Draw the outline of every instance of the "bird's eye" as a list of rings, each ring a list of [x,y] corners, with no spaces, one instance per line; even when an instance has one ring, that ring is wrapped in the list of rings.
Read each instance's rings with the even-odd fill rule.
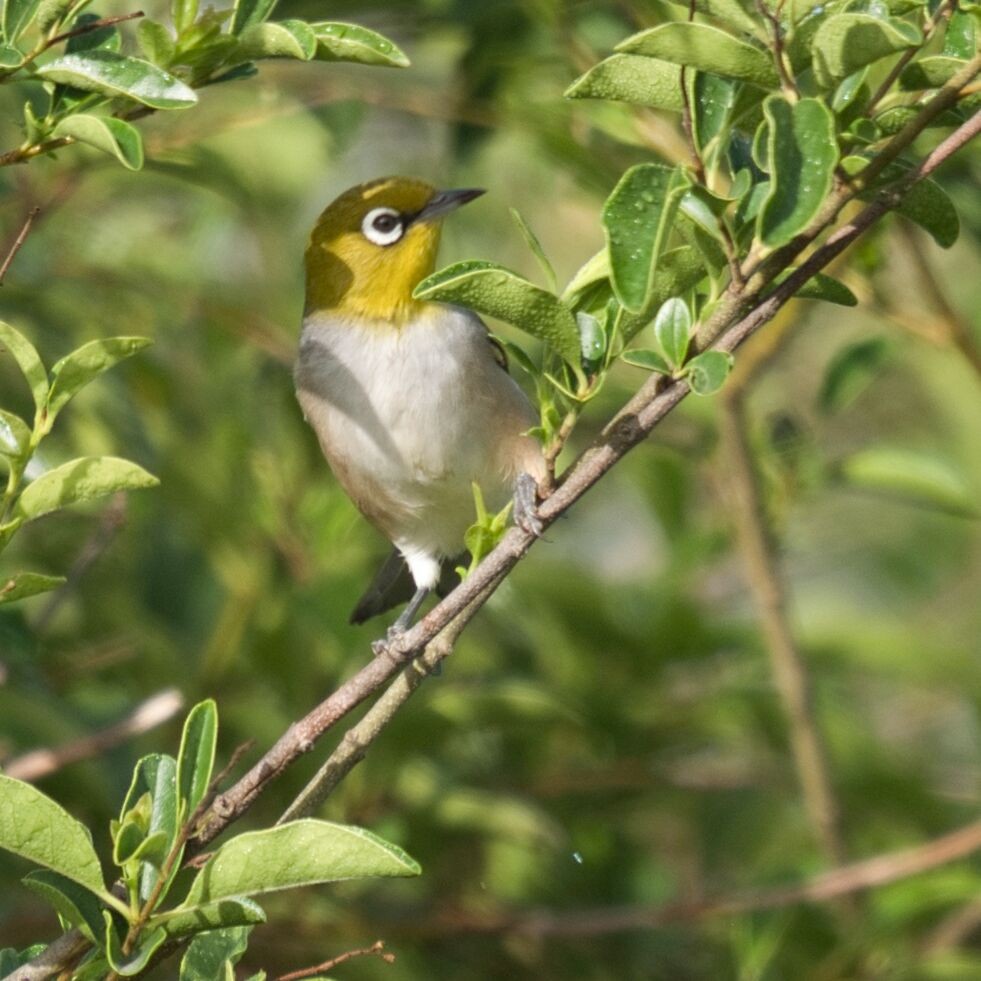
[[[369,212],[365,217],[362,223],[362,232],[369,241],[381,246],[385,246],[393,244],[401,238],[404,230],[403,219],[397,211],[389,208],[376,208]]]

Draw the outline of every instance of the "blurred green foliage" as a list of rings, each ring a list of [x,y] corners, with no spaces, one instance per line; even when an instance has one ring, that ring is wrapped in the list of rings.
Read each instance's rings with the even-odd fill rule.
[[[76,148],[0,172],[3,232],[11,239],[34,203],[43,213],[2,287],[0,315],[29,335],[48,364],[91,339],[139,333],[155,343],[81,393],[43,446],[46,463],[121,451],[160,478],[159,488],[128,497],[120,529],[93,508],[26,525],[3,560],[54,574],[97,552],[66,590],[0,612],[0,752],[4,758],[100,729],[157,690],[177,683],[190,702],[213,696],[221,706],[220,761],[248,738],[262,748],[367,659],[373,629],[348,627],[345,618],[385,548],[333,482],[294,400],[290,370],[302,303],[301,251],[316,213],[343,188],[394,171],[491,192],[447,224],[443,259],[490,258],[541,283],[540,271],[507,210],[519,209],[565,282],[603,243],[598,209],[626,168],[655,154],[674,164],[685,152],[675,118],[618,104],[562,101],[567,86],[629,33],[686,12],[658,0],[581,4],[429,1],[330,5],[330,18],[356,21],[392,37],[413,61],[411,73],[270,62],[256,79],[208,89],[188,119],[144,119],[145,171],[133,175],[97,152]],[[784,723],[731,525],[726,471],[717,452],[716,399],[688,400],[541,544],[469,629],[443,675],[425,684],[319,816],[369,827],[417,857],[425,873],[415,880],[321,888],[266,904],[271,925],[255,929],[243,966],[288,971],[383,936],[398,962],[350,961],[337,976],[355,978],[968,978],[981,976],[976,912],[981,866],[969,860],[863,895],[851,913],[827,905],[680,920],[622,934],[541,935],[493,928],[502,918],[537,907],[566,912],[693,900],[799,881],[826,868],[801,803]],[[751,390],[752,435],[793,601],[793,620],[813,675],[850,855],[856,859],[927,840],[974,818],[981,793],[980,538],[974,513],[981,483],[976,322],[954,343],[903,237],[892,224],[868,236],[837,271],[863,303],[857,310],[798,304],[787,340]],[[964,319],[981,307],[977,270],[981,214],[976,146],[950,163],[941,176],[962,217],[962,238],[947,252],[916,238],[951,308]],[[92,828],[116,815],[135,759],[176,741],[176,722],[44,780],[40,786]],[[58,930],[50,915],[14,885],[27,866],[1,857],[0,922],[3,944],[18,946]],[[572,447],[582,446],[645,376],[621,364],[584,416]],[[256,803],[247,825],[268,827],[317,766],[319,748]],[[2,404],[27,413],[30,396],[8,364],[0,363]],[[846,481],[850,456],[887,449],[894,456],[865,467],[862,486]],[[320,3],[284,0],[277,17],[321,18]],[[3,89],[1,119],[17,121],[17,98]],[[9,147],[21,139],[13,123],[2,128]]]

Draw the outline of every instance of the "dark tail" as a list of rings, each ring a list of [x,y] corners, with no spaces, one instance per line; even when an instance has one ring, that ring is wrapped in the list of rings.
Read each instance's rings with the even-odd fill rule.
[[[394,548],[384,561],[350,616],[350,624],[360,624],[410,600],[414,594],[416,587],[406,564],[398,550]],[[445,595],[456,585],[457,579],[455,567],[468,561],[464,555],[453,560],[445,562],[436,593],[441,597]]]

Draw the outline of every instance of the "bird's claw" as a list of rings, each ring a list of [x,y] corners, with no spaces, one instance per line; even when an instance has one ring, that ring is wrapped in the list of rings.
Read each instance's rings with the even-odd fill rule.
[[[537,485],[533,477],[525,471],[518,475],[515,485],[513,513],[515,524],[525,532],[537,538],[542,537],[544,530],[543,523],[538,515],[537,500]]]

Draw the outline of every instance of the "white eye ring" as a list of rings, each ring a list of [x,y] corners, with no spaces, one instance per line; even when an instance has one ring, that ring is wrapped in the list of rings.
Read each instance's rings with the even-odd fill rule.
[[[396,210],[386,207],[380,207],[372,210],[364,217],[362,224],[362,232],[369,241],[381,246],[385,246],[393,244],[401,238],[404,232],[404,223],[401,216]]]

